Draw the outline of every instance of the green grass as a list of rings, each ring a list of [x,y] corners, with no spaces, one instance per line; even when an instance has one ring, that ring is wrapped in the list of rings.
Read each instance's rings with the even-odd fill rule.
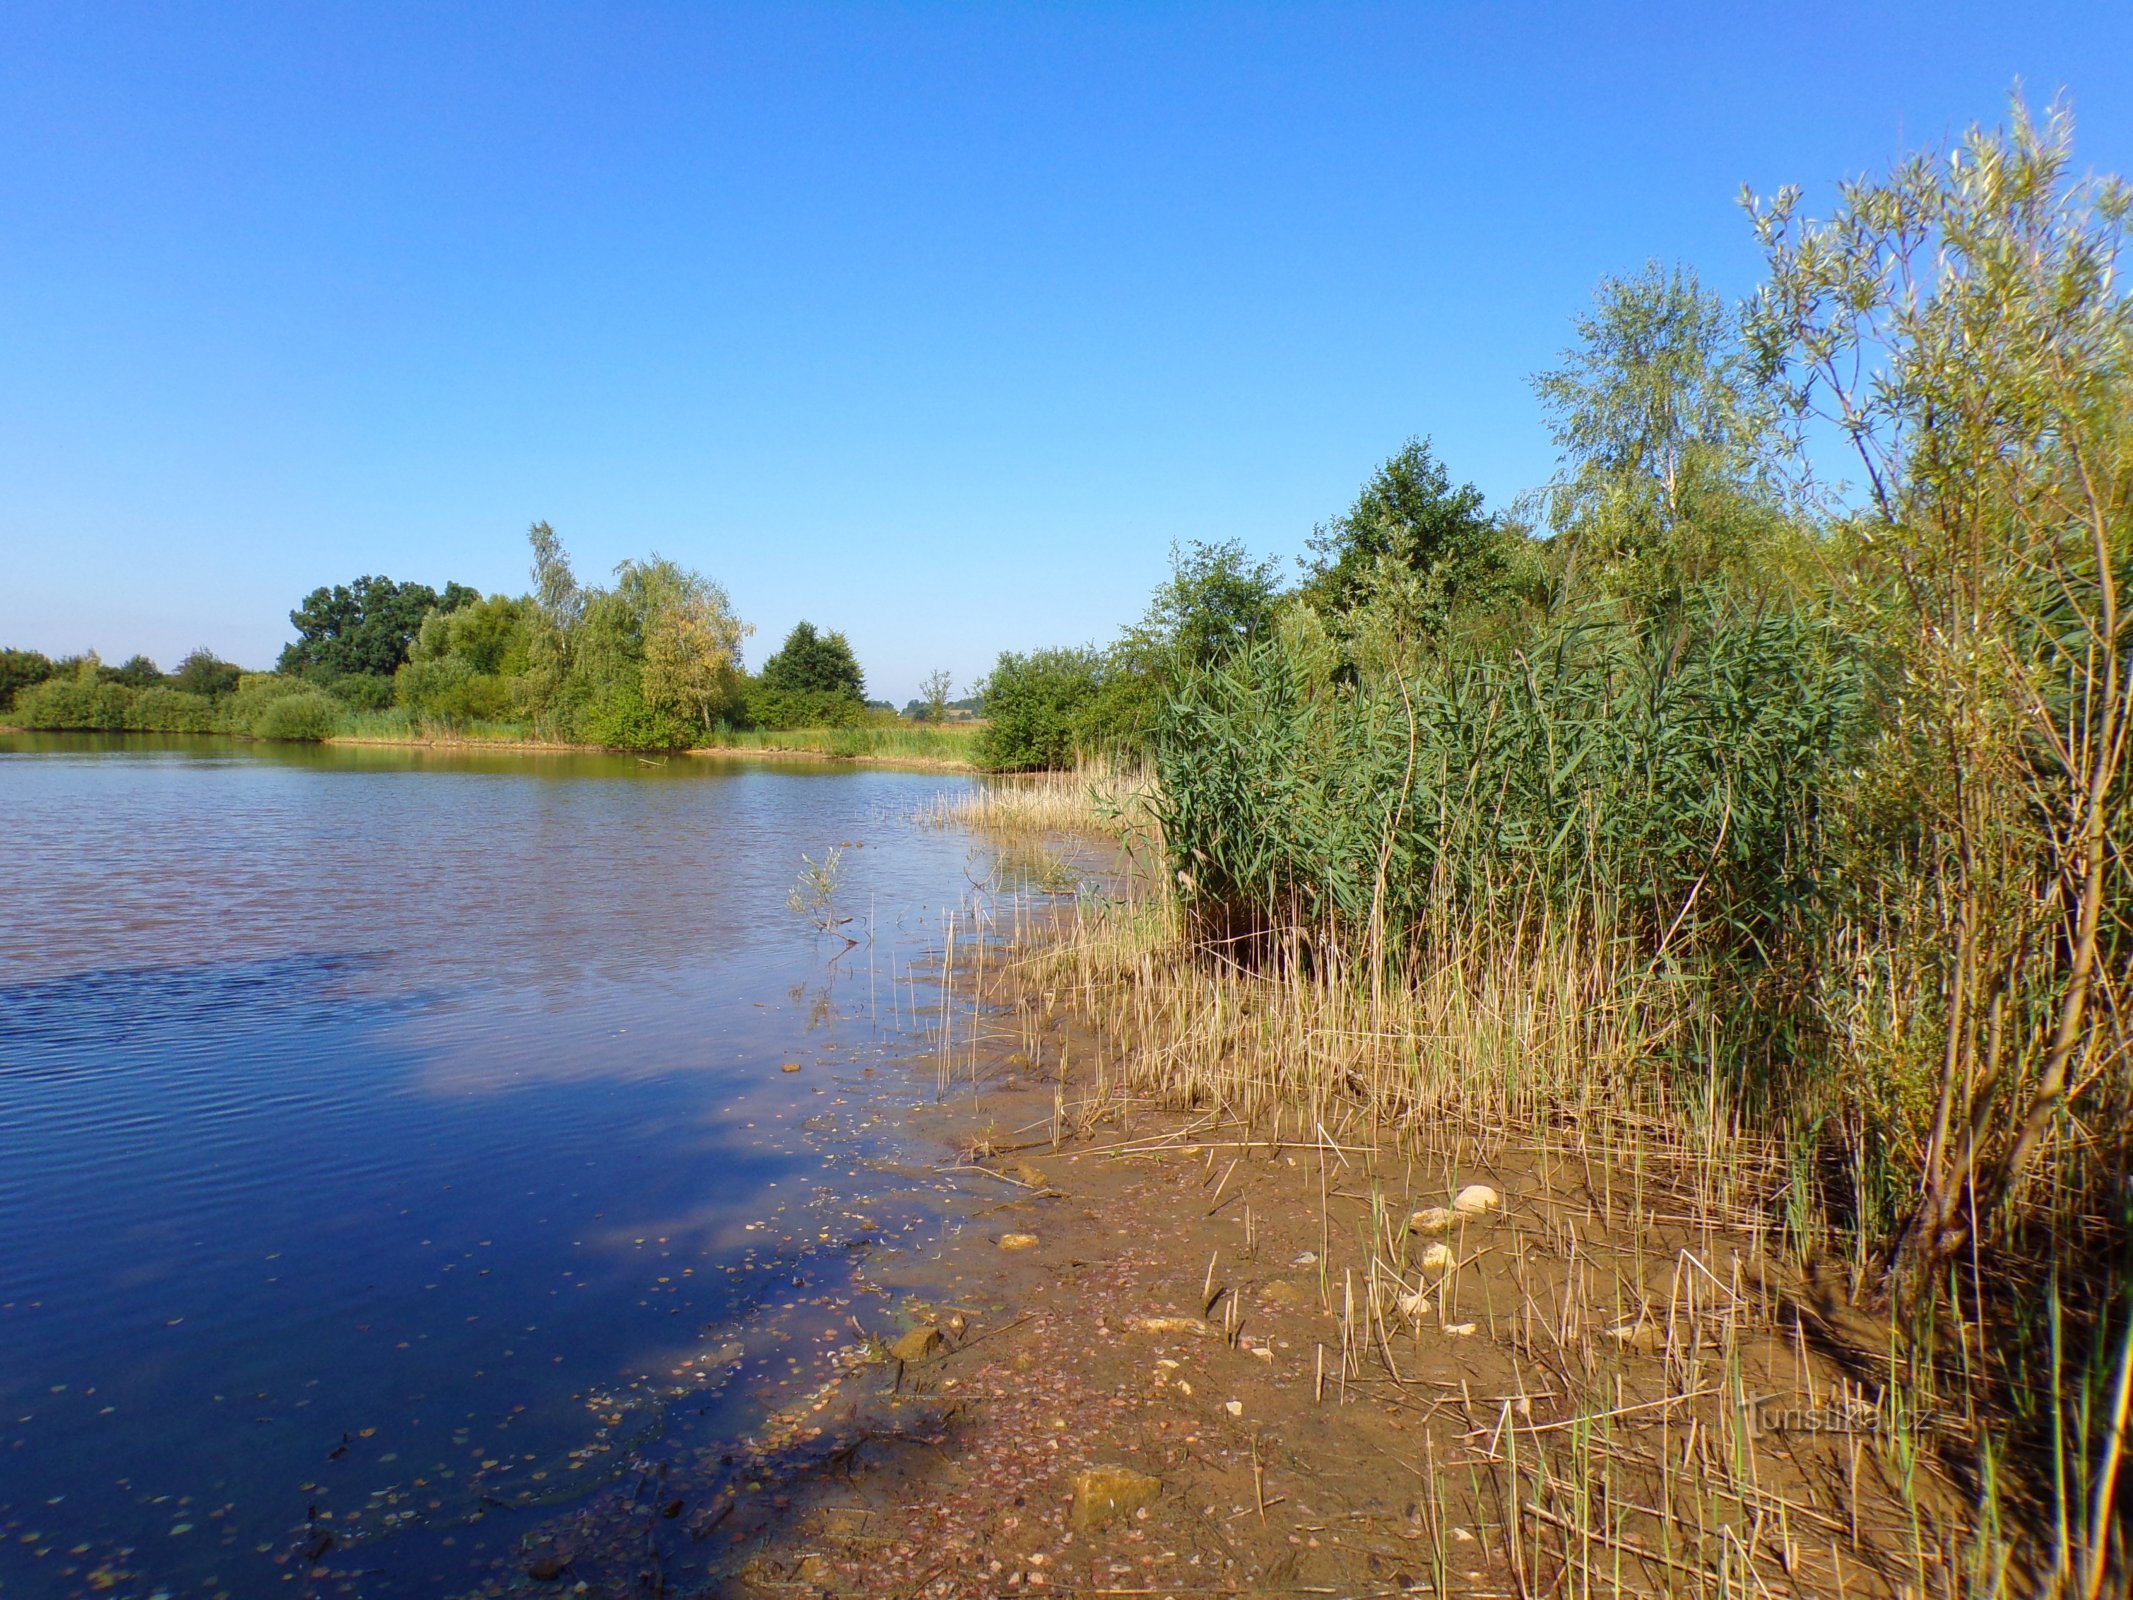
[[[973,752],[980,728],[975,724],[937,725],[900,723],[837,728],[731,731],[706,741],[704,748],[724,750],[805,753],[835,758],[860,758],[961,767],[975,766]]]
[[[520,743],[537,742],[530,723],[519,721],[478,721],[448,725],[422,722],[404,707],[394,707],[381,710],[345,710],[335,723],[332,735],[335,739],[378,742],[420,740],[479,743]]]

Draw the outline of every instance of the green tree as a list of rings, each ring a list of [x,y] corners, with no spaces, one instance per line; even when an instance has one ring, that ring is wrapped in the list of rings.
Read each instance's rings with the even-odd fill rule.
[[[1591,312],[1575,320],[1578,343],[1561,354],[1562,365],[1532,379],[1561,458],[1558,475],[1541,496],[1548,525],[1564,541],[1573,561],[1600,591],[1664,607],[1701,580],[1744,568],[1783,525],[1771,468],[1784,452],[1772,393],[1758,380],[1734,313],[1688,269],[1650,264],[1638,276],[1602,280]]]
[[[721,721],[734,720],[741,708],[741,642],[753,630],[735,616],[725,590],[709,579],[656,556],[646,564],[625,564],[623,589],[634,594],[644,619],[642,685],[647,704],[656,710],[691,717],[708,733]]]
[[[948,702],[953,692],[953,679],[949,671],[942,669],[929,673],[920,683],[920,698],[923,703],[923,720],[937,724],[944,721]]]
[[[171,675],[171,685],[182,692],[212,697],[234,692],[243,674],[241,668],[220,658],[209,647],[201,646],[188,653]]]
[[[433,610],[452,611],[479,598],[476,590],[450,582],[442,595],[425,584],[395,582],[385,577],[365,576],[350,584],[315,589],[289,617],[299,636],[281,652],[279,671],[326,680],[359,674],[389,678],[405,660],[427,614]]]
[[[1381,623],[1403,641],[1440,632],[1457,607],[1493,604],[1510,587],[1516,574],[1515,539],[1485,508],[1481,492],[1470,484],[1455,486],[1426,439],[1412,439],[1374,472],[1347,513],[1315,531],[1307,542],[1302,598],[1339,635],[1353,631],[1348,619],[1366,607],[1377,608]]]
[[[1172,546],[1170,577],[1156,589],[1137,633],[1171,678],[1218,663],[1244,646],[1270,636],[1283,592],[1278,563],[1271,558],[1254,562],[1241,542],[1194,542]]]
[[[5,709],[19,690],[41,683],[54,676],[55,664],[41,652],[12,648],[0,649],[0,709]]]
[[[567,714],[561,702],[573,665],[572,642],[586,610],[587,595],[578,582],[560,538],[545,520],[529,525],[528,539],[532,554],[532,611],[528,621],[528,660],[524,680],[525,700],[538,730],[554,731]]]
[[[790,632],[778,651],[766,660],[759,676],[764,687],[781,692],[843,696],[864,704],[864,676],[845,636],[840,632],[819,633],[812,623],[802,620]]]
[[[124,660],[117,668],[107,670],[108,680],[132,688],[144,688],[164,685],[165,677],[158,665],[144,654],[137,654]]]

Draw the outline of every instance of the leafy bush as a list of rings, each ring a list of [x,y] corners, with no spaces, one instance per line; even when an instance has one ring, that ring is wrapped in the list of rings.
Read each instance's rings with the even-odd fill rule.
[[[300,694],[315,694],[323,692],[296,677],[275,673],[247,673],[241,677],[236,688],[220,702],[219,724],[221,731],[248,735],[256,732],[256,724],[268,705],[279,699]]]
[[[421,719],[458,727],[476,721],[496,721],[510,716],[515,708],[511,682],[499,674],[479,672],[467,657],[454,655],[438,659],[417,659],[400,668],[395,680],[394,700]]]
[[[194,733],[216,732],[216,705],[208,696],[165,687],[153,687],[134,691],[125,712],[125,726],[131,731],[160,731]]]
[[[582,741],[620,750],[674,749],[687,748],[702,732],[688,719],[649,705],[634,684],[626,680],[608,682],[578,713],[572,723],[573,736]]]
[[[744,684],[742,701],[746,720],[755,727],[776,731],[803,728],[847,728],[859,725],[868,713],[863,701],[841,691],[775,688],[759,678]]]
[[[323,739],[331,735],[347,708],[334,697],[294,679],[273,675],[246,675],[236,692],[217,698],[162,686],[137,688],[80,674],[70,678],[53,678],[19,693],[15,713],[27,727],[50,730],[203,733],[224,733],[280,739]]]
[[[393,703],[395,681],[392,676],[369,672],[356,672],[325,679],[310,680],[348,707],[360,711],[382,711]]]
[[[277,696],[259,703],[251,719],[250,732],[262,739],[318,741],[331,737],[344,710],[343,705],[331,695],[316,689],[304,688],[295,693]]]
[[[988,723],[978,742],[977,759],[981,765],[999,771],[1056,770],[1071,766],[1088,729],[1084,717],[1097,698],[1102,684],[1101,657],[1090,649],[1051,649],[1022,654],[1004,651],[985,683],[983,697]]]
[[[135,692],[120,684],[98,681],[90,677],[79,676],[63,678],[55,677],[16,692],[13,713],[26,727],[49,730],[122,731],[129,726],[129,712]]]

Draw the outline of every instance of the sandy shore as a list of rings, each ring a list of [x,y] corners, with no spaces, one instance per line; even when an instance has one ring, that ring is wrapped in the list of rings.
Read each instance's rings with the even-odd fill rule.
[[[1097,1027],[1003,988],[996,1045],[946,1111],[951,1152],[995,1192],[906,1276],[922,1286],[865,1326],[872,1356],[773,1420],[748,1481],[680,1514],[721,1575],[706,1592],[737,1595],[1548,1594],[1573,1575],[1594,1593],[1898,1594],[1917,1574],[1900,1470],[1872,1434],[1818,1432],[1838,1397],[1852,1395],[1876,1331],[1760,1256],[1753,1233],[1715,1226],[1657,1171],[1635,1189],[1569,1149],[1476,1136],[1452,1156],[1267,1139],[1224,1117],[1093,1096],[1057,1063],[1092,1058]],[[1963,1509],[1951,1486],[1918,1473],[1908,1499],[1959,1528]],[[1411,1219],[1484,1184],[1498,1203],[1417,1232]],[[1391,1263],[1415,1297],[1387,1291]]]

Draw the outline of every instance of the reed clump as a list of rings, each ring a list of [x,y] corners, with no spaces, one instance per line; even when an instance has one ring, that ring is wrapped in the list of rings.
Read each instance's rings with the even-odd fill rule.
[[[969,828],[999,839],[1037,839],[1092,836],[1124,841],[1143,851],[1160,845],[1153,807],[1154,777],[1145,766],[1092,759],[1072,770],[992,777],[977,786],[938,795],[920,809],[918,820],[931,826]]]

